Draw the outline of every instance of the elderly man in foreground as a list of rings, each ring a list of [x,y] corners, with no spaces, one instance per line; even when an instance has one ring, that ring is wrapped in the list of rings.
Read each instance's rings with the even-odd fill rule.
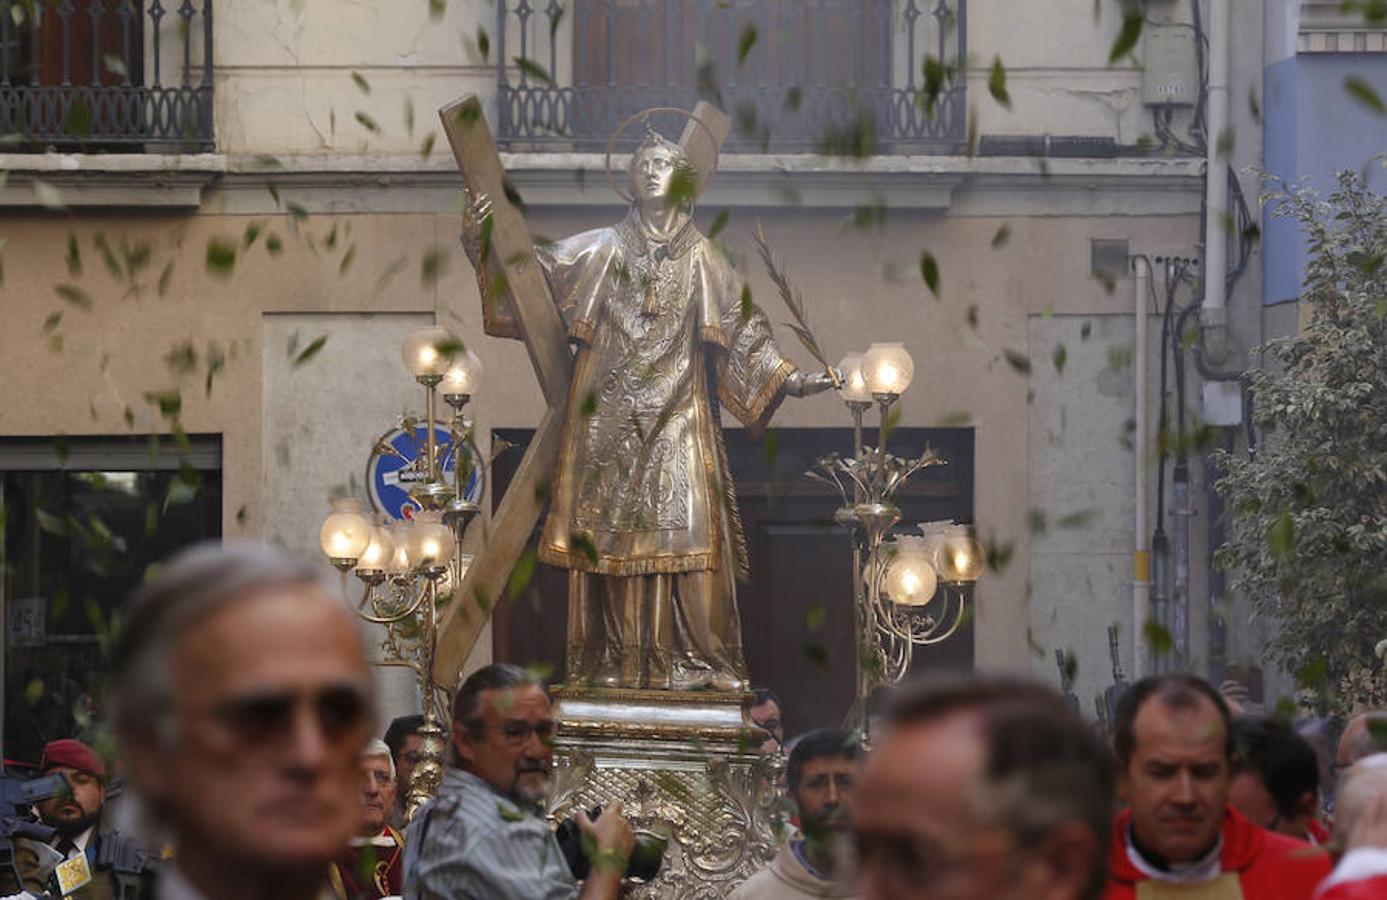
[[[1106,749],[1059,695],[1032,683],[1012,679],[982,678],[926,683],[904,691],[894,704],[887,733],[870,757],[856,796],[854,823],[857,834],[860,896],[866,900],[1095,900],[1101,894],[1104,875],[1104,842],[1113,810],[1113,774]]]
[[[177,556],[131,600],[126,628],[113,658],[111,707],[131,781],[172,838],[174,858],[162,868],[155,895],[160,900],[304,900],[323,893],[331,863],[342,851],[360,822],[360,754],[368,735],[370,700],[368,671],[352,615],[320,582],[318,568],[259,544],[200,545]]]
[[[616,899],[635,837],[615,803],[593,821],[581,812],[576,815],[591,857],[591,870],[580,892],[553,832],[541,816],[541,805],[549,788],[555,723],[545,687],[518,666],[495,664],[479,670],[466,679],[454,698],[450,762],[437,798],[418,812],[406,833],[405,894],[407,900],[608,900]]]
[[[1192,675],[1177,674],[1148,677],[1129,688],[1116,707],[1114,740],[1122,794],[1129,807],[1117,820],[1110,841],[1109,900],[1194,895],[1212,900],[1307,900],[1330,867],[1328,856],[1308,844],[1258,827],[1229,805],[1230,780],[1235,749],[1229,711],[1223,697],[1210,684]]]

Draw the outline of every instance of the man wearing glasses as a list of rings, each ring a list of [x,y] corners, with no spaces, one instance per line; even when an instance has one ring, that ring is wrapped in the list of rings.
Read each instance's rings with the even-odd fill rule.
[[[1112,817],[1114,773],[1105,747],[1059,694],[1026,681],[994,677],[929,681],[904,690],[893,704],[887,733],[873,749],[856,792],[853,815],[857,846],[860,898],[868,900],[1098,900],[1103,891],[1105,838]]]
[[[361,752],[369,733],[369,675],[350,611],[321,584],[317,567],[258,544],[200,545],[177,556],[131,600],[127,623],[113,658],[111,708],[130,778],[145,804],[170,831],[174,856],[161,870],[154,896],[160,900],[302,900],[322,894],[332,863],[360,823]]]
[[[479,669],[464,682],[454,698],[450,761],[437,798],[417,813],[406,835],[405,890],[406,900],[591,900],[616,898],[634,838],[616,803],[592,821],[582,811],[576,816],[592,854],[592,870],[580,891],[552,832],[541,816],[541,806],[549,787],[555,725],[549,698],[542,684],[517,666],[498,664]]]

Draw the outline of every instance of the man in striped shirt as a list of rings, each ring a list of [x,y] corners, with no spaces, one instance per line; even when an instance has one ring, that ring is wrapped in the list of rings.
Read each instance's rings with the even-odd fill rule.
[[[522,669],[498,663],[474,672],[459,689],[454,701],[450,761],[437,798],[418,812],[407,833],[404,887],[406,900],[615,900],[634,838],[616,803],[592,821],[581,811],[577,817],[593,856],[591,873],[580,889],[568,868],[552,831],[541,815],[541,805],[549,787],[555,725],[550,701],[543,685]]]

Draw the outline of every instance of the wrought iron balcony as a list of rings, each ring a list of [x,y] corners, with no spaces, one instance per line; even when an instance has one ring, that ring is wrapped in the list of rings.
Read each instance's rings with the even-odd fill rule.
[[[103,0],[0,0],[0,140],[8,151],[56,148],[67,150],[142,152],[200,152],[213,148],[212,83],[212,0],[167,0]]]
[[[724,150],[736,152],[959,153],[965,142],[965,85],[958,66],[965,54],[965,0],[570,0],[497,0],[498,141],[509,150],[602,150],[623,119],[652,105],[690,107],[699,99],[709,99],[731,115],[736,124]]]

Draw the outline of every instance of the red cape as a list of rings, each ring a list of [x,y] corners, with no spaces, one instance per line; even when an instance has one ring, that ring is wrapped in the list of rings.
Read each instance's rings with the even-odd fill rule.
[[[1220,856],[1221,869],[1225,872],[1237,871],[1245,900],[1310,900],[1317,884],[1330,873],[1331,863],[1326,853],[1303,842],[1259,828],[1230,807],[1226,810],[1222,828],[1223,844]],[[1110,841],[1108,886],[1104,894],[1105,900],[1135,900],[1137,883],[1148,877],[1135,867],[1127,856],[1126,837],[1131,813],[1125,810],[1115,821]]]

